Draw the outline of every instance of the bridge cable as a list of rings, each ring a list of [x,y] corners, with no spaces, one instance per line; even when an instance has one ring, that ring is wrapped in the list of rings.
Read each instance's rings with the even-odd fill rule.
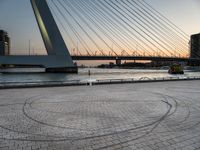
[[[78,6],[80,5],[75,5],[74,9],[75,8],[77,10],[82,10],[82,12],[83,16],[87,17],[97,28],[100,32],[101,32],[110,40],[120,49],[124,51],[129,57],[130,55],[130,54],[116,42],[102,27],[100,27],[98,23],[95,23],[97,22],[93,20],[95,19],[96,21],[95,17],[93,17],[94,19],[93,19],[88,15],[86,15],[88,14],[84,12],[86,11],[83,11],[81,7]],[[73,6],[72,5],[71,3],[71,5],[72,7],[69,8],[72,8]]]
[[[115,20],[117,23],[121,25],[124,29],[128,31],[128,33],[130,33],[140,41],[140,42],[153,51],[156,52],[154,49],[153,50],[151,46],[150,46],[138,36],[132,31],[135,31],[135,29],[131,30],[125,26],[126,24],[126,23],[123,19],[122,23],[121,20],[117,20],[120,18],[115,15],[113,15],[112,11],[108,10],[110,9],[104,5],[104,8],[103,5],[99,3],[99,0],[98,2],[94,0],[93,1],[89,1],[91,2],[98,6],[100,9],[101,10],[103,10],[103,12],[106,16],[106,14],[108,15],[109,13],[110,19],[111,19]],[[139,33],[138,33],[139,35],[141,34]]]
[[[176,25],[173,23],[167,18],[155,9],[149,4],[144,0],[142,0],[142,2],[140,1],[136,1],[139,2],[141,4],[147,9],[161,20],[171,27],[171,29],[172,29],[177,32],[181,35],[186,39],[188,39],[188,36],[190,35],[188,35]]]
[[[177,34],[177,33],[171,30],[170,27],[169,27],[158,19],[153,15],[152,16],[151,12],[141,6],[138,1],[130,0],[131,1],[127,0],[125,1],[127,2],[131,5],[132,3],[132,5],[136,5],[135,7],[142,15],[147,16],[148,16],[148,19],[152,21],[155,25],[156,24],[157,27],[161,28],[161,31],[164,31],[172,36],[172,38],[174,38],[178,40],[178,39],[182,39],[179,42],[183,45],[181,46],[185,46],[186,48],[185,42],[187,41],[178,35]],[[140,8],[137,8],[138,7]]]
[[[109,0],[109,3],[107,0],[103,0],[116,11],[120,14],[130,22],[132,23],[141,31],[148,37],[161,47],[165,50],[171,55],[173,55],[173,53],[169,50],[167,48],[165,44],[164,45],[159,42],[160,40],[157,36],[148,29],[142,24],[134,18],[129,14],[122,9],[111,0]],[[134,23],[135,21],[138,25],[139,23],[139,26]],[[158,45],[157,47],[154,43],[154,47],[155,45],[158,49]],[[124,12],[126,14],[121,13]],[[121,10],[122,12],[118,11]],[[166,54],[165,52],[164,54]],[[132,19],[129,19],[130,18]],[[151,36],[152,35],[154,36]]]
[[[122,39],[124,43],[128,45],[129,47],[133,47],[126,41],[130,40],[134,41],[139,47],[145,50],[145,48],[140,44],[131,36],[127,33],[131,33],[130,32],[126,32],[124,29],[126,28],[119,27],[120,23],[117,23],[119,24],[113,22],[111,18],[108,18],[107,14],[109,14],[104,12],[106,11],[101,11],[103,10],[98,8],[100,7],[98,7],[92,3],[90,3],[91,6],[88,5],[88,3],[84,3],[87,5],[86,8],[89,11],[95,13],[92,15],[95,15],[97,19],[100,18],[101,18],[101,22],[108,27],[112,34],[114,33],[118,33],[120,38],[121,39]],[[80,1],[80,3],[81,5],[81,2],[85,2],[84,1]],[[97,14],[103,14],[98,16],[97,15]],[[85,4],[82,3],[82,4],[83,5]],[[126,36],[124,35],[125,33],[126,35]],[[151,55],[150,52],[149,55]]]
[[[61,14],[64,19],[67,23],[69,27],[70,27],[72,31],[80,42],[87,52],[87,54],[91,55],[90,54],[86,48],[87,46],[89,50],[89,47],[88,47],[86,43],[83,44],[83,43],[81,43],[86,41],[82,40],[80,36],[75,30],[72,25],[67,21],[69,20],[66,20],[65,16],[62,14]],[[64,30],[65,32],[66,30],[66,34],[70,37],[68,38],[72,37],[68,34],[68,32],[64,26],[65,25],[62,25]],[[59,19],[54,10],[52,8],[52,10],[55,15],[56,16],[57,16],[56,19],[57,17],[60,21],[60,24],[61,22],[62,24],[61,19]],[[74,41],[73,40],[74,46],[75,48],[76,46],[76,45]],[[79,50],[80,55],[82,55],[80,51]],[[84,44],[85,44],[86,44],[86,47],[85,46]],[[60,13],[62,13],[61,11]]]
[[[126,6],[122,4],[121,5],[124,9],[125,7],[124,13],[125,11],[126,10],[141,22],[142,22],[142,25],[143,24],[145,24],[141,26],[146,30],[148,31],[146,32],[149,32],[161,42],[166,46],[169,48],[173,48],[172,49],[174,48],[172,47],[167,43],[157,36],[156,35],[157,34],[158,35],[162,37],[163,38],[165,38],[161,35],[159,34],[161,33],[159,33],[152,27],[147,23],[146,24],[146,19],[143,17],[144,20],[143,20],[137,15],[130,11],[131,10],[127,8],[127,4]],[[135,20],[132,16],[128,15],[131,19]],[[120,8],[118,5],[114,4],[116,6],[119,8]],[[118,4],[119,3],[120,5],[120,2],[116,0]],[[139,21],[136,22],[140,25],[141,25],[141,23],[137,22]],[[156,34],[153,33],[153,32],[150,31],[154,31]],[[150,29],[145,28],[147,27]],[[133,11],[135,10],[133,9],[132,9]],[[136,10],[135,12],[137,13]],[[123,10],[122,8],[121,10]]]
[[[65,21],[71,29],[74,34],[80,42],[85,49],[89,55],[91,55],[88,51],[88,50],[94,55],[92,51],[90,49],[86,42],[83,40],[79,34],[74,28],[65,16],[59,8],[54,2],[51,3],[53,3],[55,7],[64,19]]]
[[[151,16],[154,17],[154,15],[158,17],[158,18],[164,22],[174,30],[184,37],[184,38],[187,43],[186,38],[188,41],[188,36],[190,36],[186,33],[176,25],[163,15],[154,8],[149,4],[143,0],[142,0],[143,2],[143,3],[139,1],[136,2],[138,2],[145,7],[147,11],[148,10],[153,14],[155,14]],[[198,57],[199,57],[199,54],[196,52],[192,52]],[[181,39],[183,37],[181,37],[178,35]]]
[[[132,50],[128,40],[133,39],[145,52],[150,52],[143,46],[149,47],[152,51],[157,52],[150,46],[154,46],[156,48],[168,57],[169,55],[164,52],[163,49],[172,55],[175,55],[170,51],[166,47],[174,49],[173,47],[180,52],[185,52],[184,48],[177,49],[176,44],[170,40],[177,39],[181,39],[181,45],[186,47],[182,41],[186,41],[178,35],[177,31],[172,31],[170,28],[170,32],[165,32],[159,28],[164,28],[160,24],[155,21],[151,15],[146,15],[144,14],[150,10],[142,11],[140,10],[145,8],[138,4],[138,2],[126,0],[118,1],[120,0],[115,0],[116,4],[112,0],[108,2],[108,1],[104,0],[105,4],[101,1],[97,3],[95,0],[86,2],[84,1],[67,2],[63,0],[63,4],[58,0],[59,5],[66,11],[67,10],[69,11],[67,13],[92,42],[103,55],[106,55],[103,51],[95,41],[93,38],[80,23],[78,20],[78,18],[82,20],[87,27],[117,56],[119,55],[109,46],[107,42],[100,33],[103,33],[103,35],[117,46],[121,50],[125,49],[121,45],[121,44],[129,50]],[[73,26],[70,22],[68,25],[71,29],[73,33],[81,43],[82,46],[86,51],[89,56],[90,54],[87,49],[89,49],[93,53],[85,40],[80,35]],[[71,36],[69,36],[68,30],[64,26],[62,22],[58,17],[56,13],[54,13],[56,18],[61,25],[65,32],[69,38],[73,45],[76,45],[74,41]],[[69,21],[59,8],[57,4],[52,0],[53,3],[63,18],[65,18],[65,22]],[[146,36],[139,34],[139,31],[135,29],[131,26],[129,22],[133,23],[139,30],[143,32]],[[76,14],[77,20],[64,5],[65,3],[69,9]],[[136,35],[133,31],[134,31],[147,41],[150,45],[145,42]],[[137,26],[132,20],[133,20],[138,24],[142,27]],[[76,10],[80,10],[84,13],[81,14]],[[91,8],[84,11],[83,6],[86,8]],[[128,52],[125,50],[123,51],[130,56]],[[165,27],[165,31],[169,31]],[[151,41],[147,37],[151,37]],[[194,54],[199,55],[195,51]],[[134,7],[137,9],[130,9]],[[93,25],[95,25],[95,29],[94,30]],[[136,3],[138,7],[135,7]],[[109,15],[110,12],[113,15]],[[156,26],[157,23],[160,26]],[[118,40],[121,43],[117,43]],[[143,42],[143,45],[139,44]],[[116,28],[111,28],[114,26]],[[130,28],[133,30],[131,32]],[[150,57],[152,55],[149,53]],[[79,50],[80,56],[81,54]]]
[[[116,34],[113,34],[118,32],[118,34],[120,34],[119,32],[120,31],[115,28],[114,27],[113,29],[114,25],[111,21],[106,20],[103,16],[102,18],[103,15],[96,16],[98,15],[94,12],[98,12],[93,10],[95,9],[92,7],[86,6],[85,3],[81,3],[84,1],[79,1],[79,3],[80,5],[85,7],[86,12],[88,12],[91,17],[92,15],[96,22],[97,22],[105,28],[109,33],[110,34],[123,44],[127,49],[132,51],[132,47],[130,45],[126,40],[121,37],[123,36],[125,36],[121,34],[120,36]],[[111,26],[108,25],[111,24]]]
[[[94,40],[87,32],[80,24],[73,16],[70,12],[71,11],[67,11],[69,10],[59,1],[58,2],[64,9],[67,13],[75,22],[86,35],[92,42],[96,47],[102,54],[102,55],[106,55],[105,54]],[[51,1],[55,4],[53,5],[56,5],[54,1],[54,0]]]
[[[174,30],[178,29],[176,30],[179,30],[180,34],[181,34],[187,38],[189,35],[180,28],[166,17],[159,12],[149,4],[144,0],[142,0],[144,3],[157,13],[167,21],[169,22],[167,23],[169,23],[177,29],[174,29]]]
[[[94,34],[95,32],[95,34],[108,48],[115,53],[116,57],[117,56],[119,55],[114,51],[112,49],[102,37],[88,24],[86,20],[85,22],[85,19],[80,16],[75,9],[72,8],[74,7],[70,7],[71,10],[74,11],[74,12],[79,18],[80,19],[86,24],[91,31],[93,31]],[[59,0],[58,2],[64,7],[64,6]],[[65,0],[64,2],[66,2]],[[66,10],[66,7],[65,8]]]
[[[76,45],[74,41],[70,35],[68,31],[63,24],[61,20],[58,16],[58,15],[50,5],[49,6],[50,10],[51,8],[52,13],[55,17],[58,22],[60,23],[62,28],[65,32],[72,43],[73,47],[76,47]],[[80,52],[79,53],[82,55]]]
[[[85,11],[89,12],[89,15],[93,16],[93,17],[96,21],[97,22],[105,27],[106,30],[107,28],[107,31],[111,33],[109,34],[111,34],[118,39],[119,39],[119,42],[121,39],[121,42],[124,41],[122,44],[129,49],[130,49],[130,48],[126,46],[130,44],[129,43],[125,43],[127,42],[123,40],[125,39],[119,38],[120,36],[113,34],[115,32],[110,32],[111,31],[114,29],[109,26],[106,25],[108,24],[104,24],[104,22],[101,18],[101,20],[98,19],[102,17],[99,15],[97,19],[97,17],[94,12],[92,14],[91,12],[93,11],[86,11],[91,9],[86,8],[88,9]],[[83,2],[81,1],[80,1],[79,4],[83,5],[82,6],[86,4],[80,2]],[[129,55],[127,51],[126,53]],[[80,6],[79,9],[81,9]]]
[[[159,44],[156,40],[155,40],[146,32],[140,27],[138,26],[133,22],[124,14],[121,12],[116,8],[108,2],[107,1],[103,1],[110,6],[109,10],[116,15],[118,16],[116,17],[118,17],[132,29],[142,36],[143,38],[156,48],[164,53],[164,55],[168,55],[166,53],[159,48],[156,44],[160,45]],[[145,36],[140,33],[142,32],[140,32],[134,28],[133,27],[132,25],[134,25],[141,31],[142,31],[143,34],[145,34]],[[106,7],[107,7],[101,0],[100,3]],[[155,44],[151,41],[152,40],[155,42],[157,43]],[[130,22],[133,24],[128,23]],[[147,39],[150,38],[151,40]],[[127,19],[128,21],[128,22],[126,21]],[[165,46],[164,49],[166,49]],[[113,9],[110,9],[111,8]],[[119,14],[121,15],[118,15]]]
[[[116,8],[111,5],[106,1],[105,2],[109,5],[116,11],[120,13],[122,17],[121,17],[116,13],[112,10],[110,9],[101,1],[97,1],[100,3],[105,7],[106,7],[110,10],[108,11],[110,11],[120,18],[121,20],[122,21],[126,24],[132,29],[142,36],[143,38],[156,48],[161,51],[166,55],[164,51],[162,50],[152,42],[146,37],[139,32],[139,31],[132,27],[134,26],[130,25],[131,24],[127,22],[124,18],[126,18],[128,21],[133,23],[133,22],[129,20],[131,19],[129,19],[123,14],[119,12]],[[145,32],[143,33],[146,33],[149,38],[150,36]]]
[[[139,20],[147,26],[152,30],[166,41],[167,41],[168,44],[167,44],[169,47],[169,44],[173,45],[174,48],[178,47],[177,44],[176,44],[170,40],[174,40],[175,39],[170,37],[172,36],[170,36],[165,32],[158,27],[154,24],[148,20],[150,18],[146,15],[144,16],[142,15],[137,11],[131,7],[132,6],[137,9],[138,8],[133,5],[127,4],[124,0],[120,0],[120,2],[119,1],[117,0],[118,3],[124,3],[128,8],[125,9],[131,8],[129,9],[129,12],[133,15]],[[185,52],[185,49],[181,49],[183,48],[179,49],[178,48],[179,52]],[[133,12],[130,11],[131,9]],[[132,13],[135,12],[135,14]],[[170,47],[172,48],[171,45]]]

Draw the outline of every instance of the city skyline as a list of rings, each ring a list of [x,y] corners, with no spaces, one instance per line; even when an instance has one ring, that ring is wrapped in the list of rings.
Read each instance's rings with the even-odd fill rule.
[[[1,29],[6,30],[11,38],[11,54],[25,54],[29,53],[29,39],[31,42],[31,53],[43,54],[45,53],[44,49],[44,45],[33,13],[30,2],[23,0],[19,1],[7,0],[2,0],[0,3],[0,19],[2,20],[0,26]],[[165,1],[160,2],[159,0],[145,0],[163,14],[184,31],[189,35],[194,34],[199,32],[200,21],[198,21],[198,15],[200,11],[198,8],[200,4],[197,0],[184,0],[180,2],[179,0],[173,0]]]

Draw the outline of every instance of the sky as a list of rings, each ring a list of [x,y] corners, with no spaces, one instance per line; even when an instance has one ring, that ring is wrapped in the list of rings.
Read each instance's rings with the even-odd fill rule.
[[[38,54],[45,54],[44,46],[34,15],[32,10],[31,5],[29,0],[0,0],[0,29],[6,30],[11,38],[11,54],[29,54],[29,39],[31,42],[31,53]],[[160,12],[163,14],[184,31],[189,35],[194,34],[200,32],[200,0],[145,0]]]

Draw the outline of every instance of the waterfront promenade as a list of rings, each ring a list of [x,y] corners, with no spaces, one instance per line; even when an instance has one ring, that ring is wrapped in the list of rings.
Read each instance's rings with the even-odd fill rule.
[[[133,84],[122,84],[87,86],[53,87],[45,88],[12,89],[0,90],[0,150],[105,150],[172,150],[176,149],[181,150],[200,150],[200,81],[182,81],[178,82],[172,81],[170,82],[158,82]]]

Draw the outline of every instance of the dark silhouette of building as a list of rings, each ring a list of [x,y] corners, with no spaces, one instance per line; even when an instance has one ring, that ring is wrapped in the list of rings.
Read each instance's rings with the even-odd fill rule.
[[[0,55],[9,55],[10,53],[10,38],[8,37],[8,33],[2,30],[0,30]]]
[[[190,45],[190,57],[193,58],[200,58],[200,33],[198,34],[196,34],[191,36]]]

